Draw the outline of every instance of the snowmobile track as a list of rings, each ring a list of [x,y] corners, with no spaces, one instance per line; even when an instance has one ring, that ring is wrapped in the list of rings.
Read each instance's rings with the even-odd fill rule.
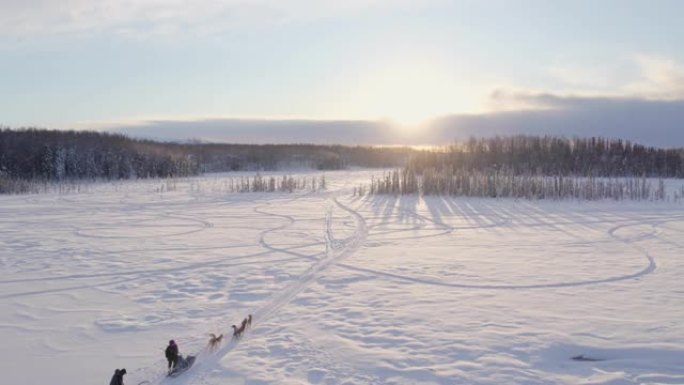
[[[325,229],[326,249],[325,256],[316,262],[303,273],[298,280],[272,298],[268,304],[256,310],[253,314],[255,322],[261,322],[271,317],[280,309],[288,304],[300,293],[316,280],[331,266],[350,256],[360,248],[364,243],[368,234],[367,226],[364,218],[356,211],[339,202],[336,198],[331,198],[332,203],[338,208],[346,212],[353,217],[356,223],[356,228],[352,236],[339,240],[334,238],[330,211],[326,217]],[[185,375],[174,379],[163,378],[159,383],[188,384],[200,382],[206,375],[208,369],[216,365],[228,354],[238,346],[240,340],[233,339],[214,353],[203,351],[198,354],[196,363]],[[295,222],[294,218],[282,215],[277,215],[289,220],[288,223],[266,231],[265,233],[285,228]],[[260,240],[263,246],[263,235]],[[268,214],[263,211],[258,211],[263,214]]]

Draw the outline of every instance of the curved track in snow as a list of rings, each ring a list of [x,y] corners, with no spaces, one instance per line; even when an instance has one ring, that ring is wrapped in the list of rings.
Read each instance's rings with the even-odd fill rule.
[[[335,197],[331,199],[333,206],[329,211],[325,223],[325,253],[323,257],[317,260],[294,282],[271,298],[267,304],[257,309],[252,313],[255,323],[262,322],[273,316],[280,309],[288,304],[300,293],[321,276],[326,269],[351,255],[363,245],[367,237],[368,232],[365,220],[359,213],[339,202]],[[168,379],[164,377],[145,380],[163,384],[193,384],[201,381],[212,368],[219,364],[221,360],[239,345],[240,340],[230,340],[215,352],[210,352],[205,349],[199,352],[197,362],[187,373],[180,377],[172,379]],[[339,239],[335,238],[332,220],[332,211],[335,207],[344,211],[354,219],[355,227],[353,234],[347,238]],[[297,221],[293,216],[269,213],[263,209],[258,208],[254,211],[264,214],[277,216],[287,220],[285,224],[263,231],[258,242],[269,250],[293,253],[289,251],[273,247],[265,241],[265,236],[269,233],[285,229]],[[314,257],[298,254],[297,256],[309,259]],[[231,333],[224,332],[228,337]]]
[[[637,222],[628,219],[623,223],[608,230],[607,233],[611,238],[631,247],[639,252],[645,261],[642,268],[631,273],[610,276],[603,278],[534,284],[473,284],[445,282],[438,279],[421,278],[403,274],[399,274],[368,268],[339,263],[339,267],[388,279],[447,288],[491,290],[525,290],[589,286],[638,279],[654,272],[657,268],[656,262],[652,255],[644,248],[635,244],[635,242],[654,237],[657,233],[657,226],[670,222],[670,218],[666,220],[659,218],[642,220]],[[383,238],[376,242],[382,243],[394,240],[411,240],[424,238],[444,236],[456,233],[460,230],[471,230],[493,228],[513,224],[512,218],[505,218],[480,226],[451,226],[423,215],[405,210],[400,210],[403,214],[412,216],[421,221],[421,224],[405,229],[392,230],[376,233],[372,233],[369,237],[391,233],[414,232],[423,229],[422,223],[430,222],[441,228],[437,234],[421,235],[387,239]],[[616,235],[620,230],[645,224],[653,227],[652,232],[642,233],[635,237],[623,238]],[[552,223],[541,223],[536,226],[556,226]],[[606,221],[594,221],[591,223],[606,223]],[[566,221],[565,224],[572,223]]]

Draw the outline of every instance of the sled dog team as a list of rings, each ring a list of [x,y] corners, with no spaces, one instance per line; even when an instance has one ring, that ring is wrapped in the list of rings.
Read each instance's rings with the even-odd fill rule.
[[[174,371],[182,369],[191,365],[194,360],[190,361],[189,357],[184,359],[179,353],[179,349],[178,346],[174,340],[170,340],[168,345],[165,350],[165,356],[168,362],[168,374],[171,375]],[[239,327],[235,325],[232,325],[233,331],[233,340],[237,340],[241,338],[244,332],[252,326],[252,316],[250,313],[247,318],[243,319]],[[209,333],[210,338],[207,346],[210,351],[215,351],[222,342],[223,338],[223,334],[216,335],[213,333]],[[116,369],[114,374],[110,382],[110,385],[124,385],[123,381],[123,377],[126,373],[126,368],[121,369]]]
[[[251,327],[252,321],[252,315],[250,314],[249,313],[248,317],[243,320],[240,326],[241,327],[236,327],[236,325],[232,325],[233,331],[233,339],[239,339],[247,328]]]

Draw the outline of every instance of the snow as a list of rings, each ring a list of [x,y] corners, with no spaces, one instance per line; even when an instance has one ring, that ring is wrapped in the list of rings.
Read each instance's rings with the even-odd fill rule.
[[[526,201],[437,197],[352,197],[351,188],[369,180],[372,170],[326,172],[327,191],[292,193],[227,193],[222,186],[231,174],[167,181],[156,180],[92,184],[77,193],[0,197],[0,370],[5,384],[88,384],[108,381],[115,368],[127,368],[126,384],[292,384],[684,384],[684,262],[681,257],[684,228],[684,204],[671,202],[588,202]],[[164,348],[171,337],[177,341],[183,354],[200,354],[193,368],[177,379],[165,378]],[[249,314],[254,314],[254,325],[240,341],[230,341],[230,328]],[[205,347],[211,332],[228,334],[223,344],[214,352]]]

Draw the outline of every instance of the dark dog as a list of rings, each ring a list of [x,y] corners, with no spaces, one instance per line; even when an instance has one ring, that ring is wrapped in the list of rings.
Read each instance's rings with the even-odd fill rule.
[[[209,347],[211,350],[215,350],[222,341],[223,337],[223,333],[217,336],[215,334],[211,333],[210,334]]]
[[[243,319],[243,320],[240,325],[240,327],[235,326],[237,325],[232,325],[233,331],[233,338],[235,339],[239,339],[245,331],[247,328],[251,327],[252,321],[252,316],[250,313],[247,318]]]
[[[232,325],[233,331],[233,339],[238,339],[241,337],[245,330],[246,324],[246,320],[243,322],[239,328],[235,325]]]

